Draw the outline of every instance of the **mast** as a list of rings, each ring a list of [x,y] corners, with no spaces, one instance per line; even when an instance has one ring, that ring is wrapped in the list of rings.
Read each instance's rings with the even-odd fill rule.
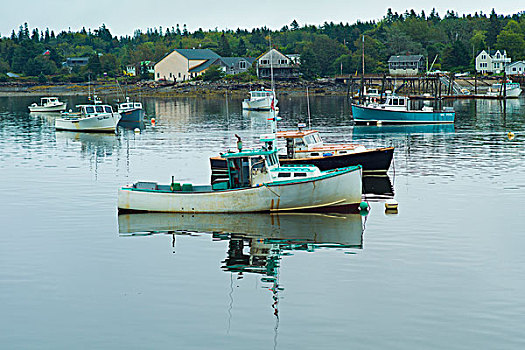
[[[364,37],[364,33],[362,36],[362,70],[361,79],[360,96],[361,104],[363,104],[364,100],[364,78],[365,66],[364,47],[365,40]]]
[[[271,106],[272,116],[271,121],[272,119],[271,126],[271,133],[275,135],[277,131],[277,122],[275,100],[275,89],[273,71],[273,57],[272,53],[271,36],[269,36],[269,42],[270,48],[269,52],[270,58],[270,65],[271,81],[272,99]]]

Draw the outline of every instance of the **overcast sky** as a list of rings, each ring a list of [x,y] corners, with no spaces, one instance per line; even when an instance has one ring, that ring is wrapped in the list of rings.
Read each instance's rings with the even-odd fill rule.
[[[278,29],[296,19],[300,25],[309,24],[319,25],[326,21],[354,23],[358,20],[376,20],[382,18],[389,7],[395,12],[401,13],[412,8],[419,14],[423,9],[428,14],[434,6],[442,17],[450,9],[461,14],[467,14],[482,11],[489,14],[493,6],[497,13],[510,14],[525,10],[522,1],[500,1],[494,2],[474,0],[447,0],[434,2],[424,1],[430,5],[422,7],[422,2],[413,0],[377,0],[373,1],[337,0],[316,1],[310,0],[257,0],[253,1],[211,0],[191,1],[171,0],[104,0],[86,0],[82,1],[68,0],[9,0],[2,3],[2,18],[0,22],[0,33],[2,37],[9,36],[13,29],[17,32],[20,25],[27,22],[31,30],[36,27],[42,30],[47,27],[57,33],[63,30],[77,31],[83,27],[95,29],[104,23],[114,36],[133,35],[134,29],[145,29],[162,26],[164,28],[180,25],[187,24],[188,30],[193,31],[201,27],[205,30],[217,28],[222,29],[250,28],[266,26],[273,29]]]

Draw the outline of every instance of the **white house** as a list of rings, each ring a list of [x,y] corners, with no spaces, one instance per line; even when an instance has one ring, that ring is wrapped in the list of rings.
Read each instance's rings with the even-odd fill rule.
[[[167,55],[154,66],[154,77],[156,81],[163,80],[176,82],[189,80],[194,77],[203,74],[220,56],[214,52],[208,49],[177,49]]]
[[[517,61],[510,64],[505,67],[505,71],[507,75],[525,75],[525,61]]]
[[[490,73],[494,73],[498,74],[502,72],[505,67],[511,63],[511,58],[507,56],[506,50],[483,50],[476,56],[476,71],[482,74]]]

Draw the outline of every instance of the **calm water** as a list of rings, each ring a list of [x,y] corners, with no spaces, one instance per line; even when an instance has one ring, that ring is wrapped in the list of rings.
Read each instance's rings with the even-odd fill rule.
[[[30,115],[25,108],[37,98],[1,97],[0,108],[0,347],[7,349],[134,348],[225,349],[520,349],[525,347],[525,218],[523,200],[525,193],[525,100],[508,101],[506,116],[498,101],[454,101],[457,114],[456,126],[374,127],[352,127],[344,97],[312,97],[312,123],[329,142],[355,141],[371,146],[396,145],[395,160],[386,183],[392,186],[400,206],[398,215],[386,215],[380,196],[372,198],[370,214],[366,218],[356,215],[229,215],[144,215],[118,216],[116,211],[117,187],[136,180],[170,181],[172,175],[182,182],[206,183],[210,176],[208,157],[234,145],[236,132],[250,145],[266,126],[265,115],[240,113],[240,99],[147,99],[146,115],[157,118],[156,128],[147,125],[140,135],[124,129],[117,136],[55,132],[52,116]],[[282,126],[292,127],[306,118],[306,99],[281,95]],[[69,97],[70,105],[83,102],[81,98]],[[509,130],[517,135],[511,142],[506,136]]]

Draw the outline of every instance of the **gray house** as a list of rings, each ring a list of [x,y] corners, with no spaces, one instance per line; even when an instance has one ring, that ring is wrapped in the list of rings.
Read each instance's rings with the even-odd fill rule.
[[[216,60],[214,64],[218,64],[223,70],[227,75],[232,75],[244,72],[248,70],[251,66],[255,60],[255,58],[247,57],[221,57]]]
[[[79,66],[85,66],[88,64],[89,58],[90,57],[68,57],[64,63],[63,61],[62,65],[65,67],[71,68]]]
[[[525,75],[525,61],[517,61],[510,64],[505,67],[505,71],[507,75]]]
[[[271,49],[257,58],[256,63],[257,76],[260,78],[270,78],[272,69],[273,69],[273,74],[275,79],[295,79],[299,77],[298,67],[299,65],[298,61],[295,61],[275,49]]]
[[[425,59],[423,55],[404,55],[402,56],[391,56],[388,61],[390,75],[416,75],[425,71]]]

